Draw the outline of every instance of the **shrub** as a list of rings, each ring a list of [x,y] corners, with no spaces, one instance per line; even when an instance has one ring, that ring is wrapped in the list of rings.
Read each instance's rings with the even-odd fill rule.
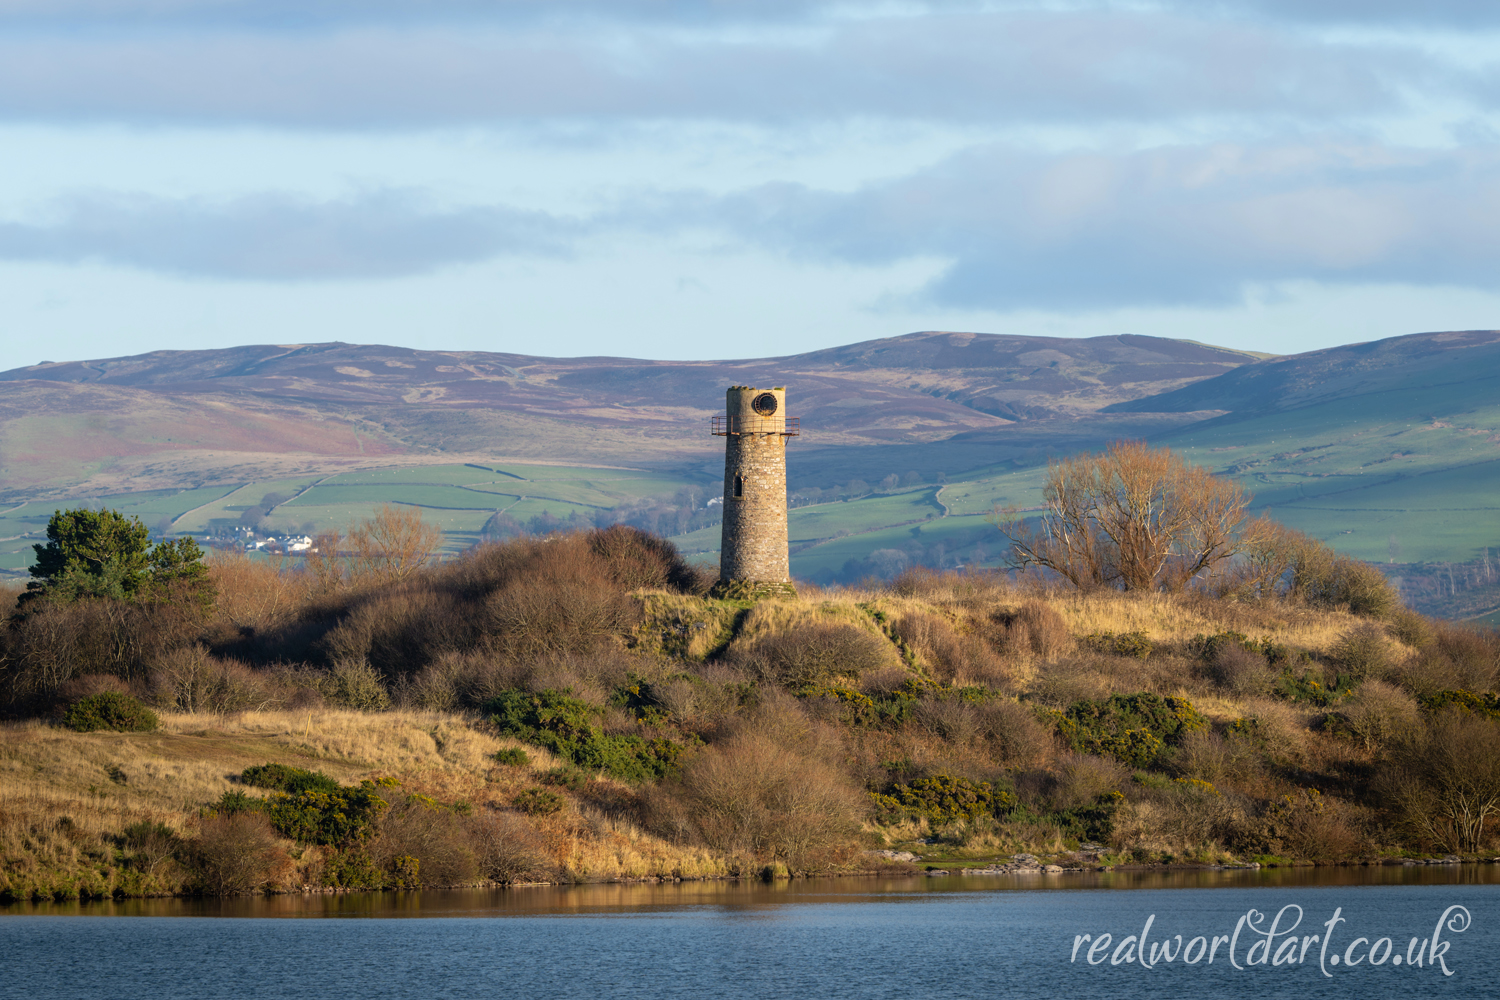
[[[1316,607],[1333,608],[1346,607],[1351,614],[1377,619],[1388,619],[1397,614],[1403,607],[1399,594],[1380,570],[1374,566],[1336,553],[1319,542],[1302,547],[1292,567],[1291,593]]]
[[[672,542],[629,526],[617,525],[587,533],[588,548],[603,564],[606,572],[616,585],[626,590],[651,589],[669,589],[686,594],[705,594],[713,582],[685,560]]]
[[[266,705],[272,700],[265,680],[244,664],[233,660],[222,660],[211,655],[205,647],[197,644],[166,652],[153,662],[151,676],[155,703],[185,712],[227,713]]]
[[[129,852],[131,865],[149,876],[175,857],[181,846],[181,839],[173,829],[157,821],[142,820],[128,826],[122,832],[120,839],[121,845]]]
[[[469,842],[474,852],[480,875],[494,881],[504,883],[553,880],[556,876],[554,866],[546,860],[543,841],[534,828],[524,820],[509,813],[487,812],[473,818],[468,825],[467,833]]]
[[[590,781],[589,775],[575,767],[567,766],[550,769],[542,777],[543,783],[551,786],[564,788],[574,792],[582,791]]]
[[[493,759],[498,763],[505,766],[520,767],[530,766],[530,757],[524,749],[518,748],[506,748],[498,751],[493,755]]]
[[[272,882],[290,861],[265,816],[253,813],[237,813],[204,819],[199,835],[191,845],[189,853],[195,874],[206,891],[217,894],[243,893],[259,889]]]
[[[940,825],[966,820],[982,815],[991,815],[1015,805],[1015,795],[1007,789],[996,790],[989,782],[975,782],[966,778],[941,774],[893,786],[888,794],[871,793],[877,809],[887,813],[926,819]]]
[[[1376,625],[1367,623],[1349,630],[1338,637],[1331,650],[1331,658],[1338,667],[1340,676],[1356,684],[1372,676],[1379,676],[1391,663],[1391,654],[1384,630]]]
[[[1231,643],[1223,646],[1214,653],[1206,671],[1209,678],[1218,686],[1234,694],[1242,696],[1270,693],[1274,687],[1277,676],[1268,665],[1265,657],[1239,644]]]
[[[1082,640],[1085,644],[1102,652],[1142,659],[1149,658],[1155,646],[1144,631],[1133,631],[1125,633],[1097,632],[1086,635]]]
[[[960,744],[969,742],[981,732],[982,726],[976,707],[957,698],[925,698],[918,701],[911,715],[915,722],[942,739]]]
[[[532,787],[519,792],[513,800],[513,806],[519,811],[528,815],[543,816],[552,815],[561,811],[564,806],[564,799],[558,794],[539,787]]]
[[[474,853],[466,838],[463,819],[455,812],[423,796],[412,795],[394,804],[379,817],[377,834],[368,842],[368,852],[379,868],[387,874],[387,886],[391,888],[412,889],[428,886],[454,886],[474,883],[479,874]]]
[[[1066,652],[1072,644],[1072,638],[1061,615],[1049,605],[1039,601],[1027,601],[1018,608],[996,612],[993,617],[995,622],[1003,628],[1003,647],[1006,652],[1028,654],[1043,660],[1051,660]]]
[[[1132,766],[1141,767],[1151,766],[1167,745],[1175,745],[1189,732],[1208,728],[1208,722],[1187,699],[1146,693],[1130,695],[1115,695],[1104,701],[1078,701],[1057,717],[1057,732],[1075,751],[1112,756]]]
[[[1382,774],[1381,785],[1387,801],[1409,829],[1443,849],[1464,853],[1478,851],[1484,846],[1486,822],[1500,813],[1500,723],[1451,705],[1431,717],[1426,725],[1392,749],[1392,765]]]
[[[264,808],[277,831],[286,837],[304,843],[346,847],[363,843],[372,834],[375,821],[386,810],[398,784],[392,778],[378,781],[365,780],[357,787],[340,788],[336,791],[308,790],[293,794],[279,794],[266,801]]]
[[[684,808],[686,823],[712,848],[732,855],[749,856],[762,863],[780,860],[794,873],[821,867],[852,854],[858,819],[868,806],[842,771],[813,755],[815,751],[782,733],[742,732],[696,756],[684,769],[681,784],[676,791]]]
[[[1421,698],[1420,703],[1423,709],[1434,714],[1450,706],[1455,706],[1466,711],[1488,718],[1500,719],[1500,694],[1492,693],[1479,694],[1465,690],[1443,690]]]
[[[81,698],[67,707],[62,722],[67,728],[80,732],[106,731],[125,732],[147,732],[156,730],[160,724],[157,715],[132,696],[115,692],[105,692]]]
[[[980,635],[962,635],[945,618],[923,612],[911,612],[894,621],[892,630],[898,641],[905,644],[942,680],[961,678],[998,685],[1008,680],[1009,674],[1004,664],[986,644]],[[892,666],[873,672],[899,674],[898,684],[905,680],[906,670]]]
[[[601,770],[624,780],[637,782],[658,779],[675,771],[688,747],[684,743],[664,738],[644,739],[636,735],[607,736],[596,721],[600,711],[565,692],[548,690],[536,694],[510,689],[487,702],[483,709],[500,732],[544,747],[587,770]]]
[[[1325,719],[1325,729],[1349,739],[1368,751],[1376,751],[1410,734],[1420,723],[1418,706],[1411,697],[1397,688],[1379,681],[1367,681],[1341,710]]]
[[[278,763],[268,763],[247,768],[241,773],[241,780],[249,786],[273,789],[291,794],[297,794],[308,791],[335,793],[340,790],[340,783],[324,774]]]
[[[1048,729],[1037,719],[1035,711],[1014,701],[998,700],[977,707],[976,712],[983,736],[991,742],[997,762],[1010,767],[1031,765],[1049,753],[1054,745]]]
[[[1307,703],[1320,707],[1327,707],[1353,694],[1354,683],[1351,679],[1335,675],[1330,683],[1324,670],[1311,668],[1306,669],[1299,675],[1285,667],[1275,682],[1273,693],[1283,700],[1296,703]]]
[[[325,862],[323,873],[324,883],[332,887],[350,889],[380,889],[385,887],[387,879],[385,874],[366,851],[361,846],[333,851]]]
[[[329,704],[360,711],[382,711],[390,707],[390,696],[378,672],[364,659],[345,659],[337,661],[320,687],[320,692]]]
[[[242,791],[236,790],[231,790],[223,793],[219,800],[207,807],[209,814],[230,815],[249,812],[265,812],[268,803],[264,799],[252,796]]]
[[[897,658],[889,642],[880,636],[857,626],[811,622],[760,638],[748,652],[738,654],[741,661],[762,680],[796,690],[827,684],[837,677],[857,678],[863,673],[894,665]]]

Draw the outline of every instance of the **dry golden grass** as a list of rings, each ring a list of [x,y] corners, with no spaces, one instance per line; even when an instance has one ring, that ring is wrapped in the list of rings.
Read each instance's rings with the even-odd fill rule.
[[[495,751],[522,744],[477,730],[470,718],[449,713],[418,711],[371,713],[321,709],[308,712],[249,712],[230,716],[167,714],[156,733],[77,733],[36,722],[0,726],[0,852],[37,879],[12,879],[12,890],[37,882],[106,891],[114,862],[113,840],[125,827],[142,820],[162,822],[184,836],[197,832],[199,809],[231,790],[261,793],[230,781],[248,766],[272,762],[321,771],[347,784],[378,776],[396,777],[404,789],[447,801],[467,800],[480,808],[507,808],[518,791],[538,785],[541,774],[561,762],[541,747],[524,746],[531,762],[525,767],[500,766],[492,759]],[[705,849],[674,845],[603,809],[583,806],[570,798],[564,812],[535,822],[548,860],[581,879],[596,880],[727,875],[730,861]],[[622,793],[626,786],[600,779]]]

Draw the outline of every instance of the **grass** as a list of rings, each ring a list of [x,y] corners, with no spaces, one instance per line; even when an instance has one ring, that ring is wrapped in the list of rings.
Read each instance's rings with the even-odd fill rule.
[[[521,744],[480,731],[472,718],[440,712],[400,711],[372,714],[318,708],[309,712],[248,712],[232,716],[165,714],[161,732],[139,734],[75,733],[34,721],[0,725],[0,855],[12,862],[0,871],[0,889],[20,894],[77,896],[79,889],[107,891],[126,877],[115,855],[114,840],[127,825],[145,820],[164,823],[183,836],[196,832],[198,810],[231,789],[261,794],[231,780],[248,766],[272,762],[321,771],[345,783],[385,776],[397,777],[403,789],[445,801],[469,801],[477,808],[502,806],[560,762],[540,747],[526,746],[531,762],[524,768],[500,766],[492,759],[495,751]],[[571,801],[568,810],[536,823],[547,856],[579,877],[595,880],[725,875],[724,860],[701,848],[671,845],[622,818],[612,818]]]

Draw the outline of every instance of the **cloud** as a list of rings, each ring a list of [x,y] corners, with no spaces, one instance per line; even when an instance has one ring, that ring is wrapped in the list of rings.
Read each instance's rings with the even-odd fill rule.
[[[723,247],[773,253],[801,261],[875,267],[916,259],[946,262],[945,270],[923,293],[926,303],[951,307],[1078,312],[1136,306],[1221,306],[1241,303],[1248,289],[1285,282],[1500,289],[1500,148],[1451,153],[1325,142],[1256,147],[1227,144],[1178,146],[1123,153],[1079,152],[1050,155],[998,146],[976,149],[899,179],[843,193],[788,183],[764,184],[722,197],[698,191],[637,192],[591,218],[566,218],[499,205],[435,207],[414,192],[381,192],[322,203],[266,193],[223,204],[116,196],[68,199],[44,222],[0,222],[0,258],[70,262],[96,261],[181,275],[283,281],[370,279],[407,275],[504,256],[564,256],[578,253],[592,236],[613,235],[637,246],[709,235]]]
[[[768,185],[698,209],[744,240],[798,257],[877,265],[905,259],[937,258],[951,263],[924,294],[933,304],[1006,310],[1034,308],[1071,312],[1134,306],[1216,306],[1240,303],[1251,286],[1293,281],[1351,284],[1383,283],[1500,289],[1500,152],[1492,148],[1454,154],[1329,143],[1256,147],[1229,145],[1183,146],[1123,154],[1079,153],[1051,156],[995,147],[966,153],[930,170],[853,193],[829,193],[789,184]]]
[[[1196,19],[1152,12],[1030,11],[852,19],[795,32],[695,33],[672,30],[556,30],[544,27],[365,26],[302,32],[216,31],[65,33],[13,32],[0,36],[0,116],[13,119],[253,123],[302,127],[405,127],[565,118],[697,119],[772,122],[870,117],[975,123],[1045,123],[1179,120],[1207,116],[1264,116],[1309,121],[1401,111],[1410,92],[1446,94],[1476,85],[1414,47],[1328,42],[1233,20]]]
[[[1486,0],[1422,0],[1418,3],[1407,0],[1222,0],[1218,4],[1178,3],[1184,9],[1212,10],[1216,7],[1227,12],[1278,20],[1327,24],[1406,25],[1450,27],[1490,26],[1500,24],[1500,7]]]
[[[565,253],[580,224],[540,213],[490,206],[436,209],[411,192],[385,191],[335,201],[315,202],[279,194],[261,194],[219,204],[121,195],[74,197],[54,205],[46,222],[0,222],[0,259],[73,263],[98,262],[178,275],[242,280],[315,281],[380,278],[424,273],[449,265],[518,254],[551,256]]]

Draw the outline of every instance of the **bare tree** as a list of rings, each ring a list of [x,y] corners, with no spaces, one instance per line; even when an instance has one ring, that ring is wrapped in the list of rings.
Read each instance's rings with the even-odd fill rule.
[[[1052,462],[1044,489],[1045,510],[1035,526],[1027,523],[1015,508],[996,508],[994,520],[1012,544],[1011,560],[1016,567],[1041,566],[1056,572],[1081,589],[1114,585],[1126,590],[1176,589],[1235,554],[1249,498],[1237,484],[1189,463],[1168,449],[1153,449],[1140,442],[1118,442],[1101,454],[1077,456]]]
[[[315,592],[324,594],[336,592],[345,586],[347,573],[342,557],[343,534],[336,530],[318,534],[305,558],[305,565],[313,580],[313,588]]]
[[[1412,830],[1441,847],[1456,852],[1476,852],[1484,846],[1484,828],[1488,820],[1500,814],[1500,723],[1452,706],[1429,720],[1427,727],[1395,748],[1392,765],[1382,778],[1387,800]]]

